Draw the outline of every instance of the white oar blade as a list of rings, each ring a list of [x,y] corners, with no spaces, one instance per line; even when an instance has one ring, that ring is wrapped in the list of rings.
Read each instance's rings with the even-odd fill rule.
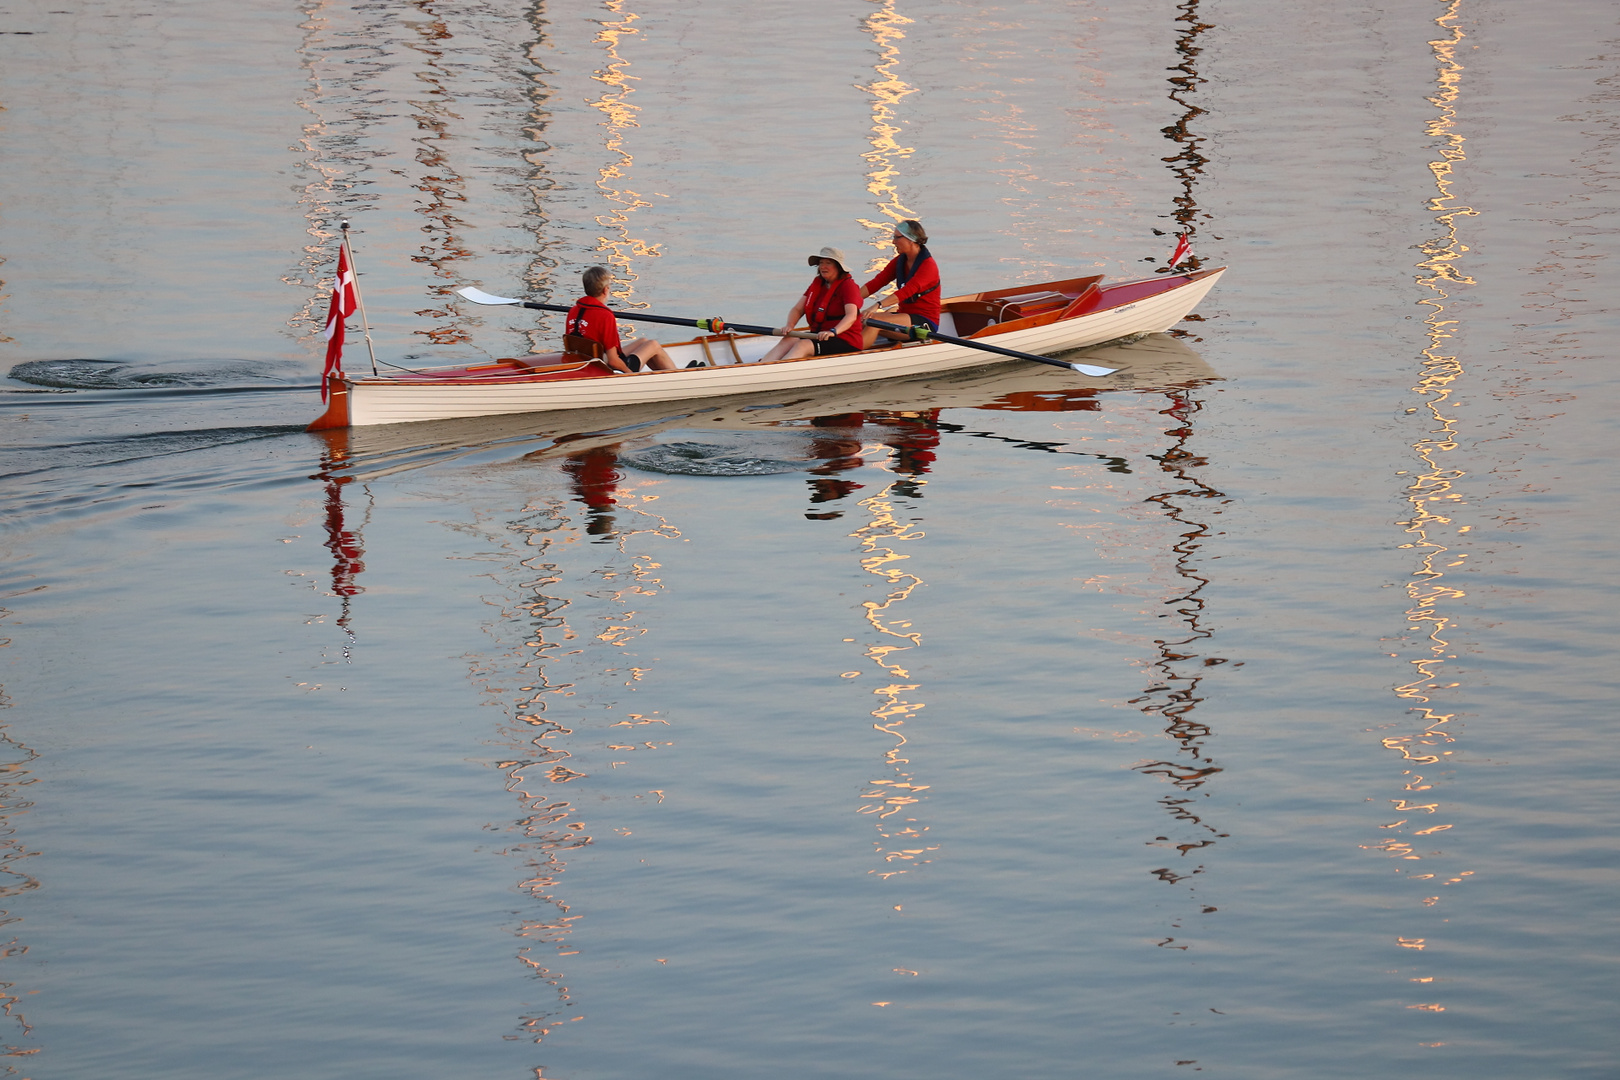
[[[474,287],[466,287],[456,291],[462,296],[475,303],[485,305],[513,305],[523,303],[520,299],[500,297],[482,291]]]
[[[1070,367],[1077,372],[1090,376],[1097,377],[1106,376],[1120,369],[1077,363],[1069,363]]]

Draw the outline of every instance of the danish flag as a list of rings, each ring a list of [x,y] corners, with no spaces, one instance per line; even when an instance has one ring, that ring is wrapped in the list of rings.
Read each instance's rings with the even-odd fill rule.
[[[354,279],[345,248],[340,248],[337,273],[334,283],[327,323],[323,334],[328,343],[321,387],[323,403],[328,398],[330,377],[342,374],[341,359],[345,330],[345,320],[357,310],[357,301]]]
[[[1190,254],[1190,248],[1189,235],[1185,233],[1178,236],[1176,245],[1168,263],[1169,267],[1173,269]]]

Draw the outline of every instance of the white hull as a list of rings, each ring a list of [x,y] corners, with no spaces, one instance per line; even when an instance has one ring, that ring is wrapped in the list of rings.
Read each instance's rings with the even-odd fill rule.
[[[349,426],[358,426],[676,401],[868,381],[1009,362],[983,350],[937,342],[866,352],[755,364],[775,340],[767,337],[738,337],[734,342],[743,362],[654,374],[647,373],[567,380],[527,381],[521,376],[446,383],[347,377]],[[987,344],[1038,354],[1065,352],[1168,329],[1193,310],[1225,271],[1220,270],[1134,303],[1123,303],[1080,316],[983,338]],[[692,344],[669,349],[678,366],[702,355],[702,346]],[[710,345],[714,354],[731,351],[723,345]]]

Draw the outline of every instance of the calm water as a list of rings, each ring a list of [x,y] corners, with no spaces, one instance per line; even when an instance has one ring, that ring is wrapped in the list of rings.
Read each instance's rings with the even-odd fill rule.
[[[1615,1077],[1617,890],[1614,347],[1620,15],[1611,3],[1454,0],[1390,6],[1217,3],[738,5],[94,2],[0,6],[0,399],[5,482],[0,1042],[13,1077],[975,1078]],[[459,285],[568,300],[584,265],[612,263],[627,306],[775,322],[808,278],[803,256],[829,242],[877,261],[891,220],[923,218],[951,292],[1086,273],[1150,275],[1186,226],[1202,263],[1234,268],[1181,335],[1112,351],[1125,373],[1107,386],[1019,366],[790,398],[307,435],[339,218],[350,217],[378,359],[397,364],[504,355],[555,339],[547,317],[461,304]]]

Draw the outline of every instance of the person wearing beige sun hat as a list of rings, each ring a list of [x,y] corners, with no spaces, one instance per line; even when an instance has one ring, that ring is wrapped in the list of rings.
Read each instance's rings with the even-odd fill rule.
[[[795,328],[801,318],[806,318],[815,340],[782,337],[763,358],[762,362],[800,358],[812,355],[822,356],[859,351],[862,346],[863,332],[860,317],[860,290],[846,268],[847,259],[839,248],[828,246],[808,258],[808,264],[817,268],[817,276],[789,312],[785,325],[777,329],[778,334],[785,334]]]

